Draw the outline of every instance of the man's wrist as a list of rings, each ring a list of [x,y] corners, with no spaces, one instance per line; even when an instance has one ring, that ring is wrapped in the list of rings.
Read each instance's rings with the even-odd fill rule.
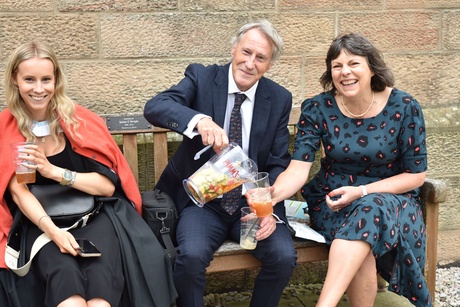
[[[210,118],[211,120],[213,119],[209,116],[204,114],[197,114],[190,120],[185,131],[184,130],[183,134],[191,139],[197,135],[199,134],[197,130],[196,126],[201,119],[206,118]]]

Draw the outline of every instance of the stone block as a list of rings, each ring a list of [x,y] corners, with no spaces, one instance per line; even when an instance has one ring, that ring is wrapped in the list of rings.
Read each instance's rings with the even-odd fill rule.
[[[298,57],[282,57],[277,61],[276,61],[270,70],[265,75],[266,77],[271,79],[276,82],[288,89],[292,93],[293,97],[293,106],[298,105],[304,96],[302,90],[302,58]]]
[[[44,12],[53,10],[53,0],[37,0],[31,1],[5,0],[0,1],[0,12],[19,12],[23,13],[28,12]]]
[[[444,180],[447,186],[447,195],[446,202],[440,204],[439,217],[438,221],[439,225],[440,232],[456,230],[458,232],[460,232],[458,225],[460,225],[460,207],[458,199],[458,196],[460,192],[460,176],[445,176],[440,178],[440,179]],[[458,251],[459,249],[454,249],[453,246],[446,245],[445,248],[454,251]],[[456,252],[457,256],[457,260],[460,260],[460,254]],[[457,243],[456,246],[460,246],[460,243]],[[459,241],[458,237],[457,235],[456,240]],[[451,173],[458,173],[458,171]]]
[[[89,0],[58,0],[57,3],[58,10],[61,12],[74,12],[78,11],[83,12],[93,12],[108,11],[127,12],[152,11],[177,10],[178,8],[178,0],[160,0],[150,1],[128,0],[119,1]]]
[[[235,271],[221,272],[215,273],[211,273],[206,275],[206,287],[205,292],[206,294],[210,293],[219,292],[219,293],[231,291],[238,291],[245,290],[249,287],[252,288],[252,282],[248,287],[249,280],[247,280],[247,271],[243,270],[239,270]]]
[[[247,16],[238,15],[229,13],[215,14],[199,14],[114,14],[101,16],[101,34],[102,56],[106,58],[143,58],[160,57],[179,58],[195,56],[209,57],[224,56],[230,56],[230,39],[241,25],[248,21]]]
[[[52,14],[38,15],[32,14],[14,16],[0,16],[0,39],[2,46],[0,53],[0,59],[5,61],[12,51],[22,43],[33,40],[45,42],[52,47],[60,59],[67,58],[92,58],[96,56],[98,52],[97,39],[97,17],[93,15],[56,15]]]
[[[460,174],[460,163],[458,163],[460,156],[459,146],[458,142],[460,138],[460,127],[459,129],[449,130],[440,129],[441,131],[433,129],[427,129],[427,137],[428,159],[429,175],[439,177],[455,174]]]
[[[423,107],[442,107],[459,106],[460,96],[458,89],[458,80],[454,77],[458,75],[457,68],[460,64],[460,54],[419,53],[415,54],[385,54],[385,59],[388,65],[393,71],[396,81],[396,87],[408,92],[416,98]]]
[[[327,52],[327,48],[324,51],[324,56],[320,57],[307,57],[305,62],[306,62],[304,69],[305,82],[304,83],[305,98],[310,98],[324,91],[321,85],[319,80],[324,72],[326,71],[326,67],[325,58]]]
[[[443,14],[443,27],[442,31],[443,43],[442,41],[443,48],[450,50],[456,50],[460,49],[460,15],[458,11],[448,11]],[[460,3],[459,6],[460,8]]]
[[[460,2],[456,0],[423,0],[425,1],[417,0],[403,0],[405,1],[397,0],[386,0],[386,7],[389,9],[431,9],[454,8],[460,8]]]
[[[441,108],[423,108],[423,113],[425,118],[425,122],[428,129],[435,128],[446,128],[453,127],[457,129],[457,133],[459,133],[457,128],[460,127],[460,113],[459,102],[451,102],[452,106],[445,107]]]
[[[339,16],[338,26],[340,33],[353,32],[359,32],[363,34],[383,50],[397,52],[417,51],[419,52],[425,50],[433,51],[439,48],[441,29],[441,13],[434,11],[377,11],[375,12],[364,12],[340,13]]]
[[[237,11],[258,10],[256,11],[265,10],[274,10],[276,7],[275,0],[268,1],[264,0],[238,1],[240,0],[219,1],[211,0],[182,0],[181,3],[181,9],[185,11],[191,11],[200,12],[204,11],[217,12],[233,11]]]
[[[71,98],[83,105],[100,114],[109,114],[142,113],[145,103],[155,95],[175,84],[183,78],[185,69],[189,61],[167,61],[107,61],[88,62],[78,61],[66,63],[65,70],[69,85],[69,89],[68,93]]]
[[[256,278],[259,272],[259,267],[254,269],[212,273],[206,275],[206,287],[205,292],[206,294],[215,293],[222,293],[230,291],[248,291],[252,290]],[[310,284],[323,283],[326,275],[327,267],[327,261],[317,261],[319,262],[300,263],[294,270],[289,284]]]
[[[299,10],[312,11],[316,10],[327,11],[331,11],[364,10],[378,10],[382,8],[382,0],[370,0],[366,1],[356,0],[281,0],[279,5],[281,10]]]
[[[285,55],[308,56],[325,54],[332,40],[335,36],[334,29],[335,14],[327,13],[289,13],[275,14],[268,16],[259,16],[267,18],[272,22],[283,39],[285,47]]]

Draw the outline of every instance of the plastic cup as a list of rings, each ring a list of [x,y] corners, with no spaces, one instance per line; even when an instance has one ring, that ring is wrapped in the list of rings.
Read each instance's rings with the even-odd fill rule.
[[[250,207],[242,207],[241,210],[241,215],[240,238],[240,246],[245,249],[252,250],[256,248],[257,244],[256,236],[256,232],[260,229],[260,224],[259,226],[260,221],[258,217],[252,212]]]
[[[201,207],[206,203],[241,185],[245,182],[252,180],[257,173],[257,166],[255,162],[246,156],[241,147],[234,143],[230,143],[230,145],[221,152],[215,155],[192,175],[187,179],[183,180],[184,189],[195,204]]]
[[[36,142],[18,142],[10,144],[13,156],[13,162],[15,166],[15,170],[17,182],[20,184],[34,183],[36,180],[36,168],[29,168],[25,165],[35,165],[35,163],[31,161],[25,160],[20,158],[20,156],[27,155],[22,152],[23,149],[27,148],[28,145],[36,145]]]
[[[270,189],[269,174],[266,172],[259,172],[254,176],[253,180],[249,181],[244,184],[247,190],[246,195],[248,203],[252,206],[256,213],[258,217],[263,217],[271,215],[273,213],[273,209]]]
[[[247,191],[252,189],[259,188],[268,188],[270,187],[269,176],[268,172],[257,172],[250,181],[245,182],[244,185]]]

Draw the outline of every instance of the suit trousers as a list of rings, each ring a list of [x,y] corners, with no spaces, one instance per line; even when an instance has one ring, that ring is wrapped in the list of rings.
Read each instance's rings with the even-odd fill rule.
[[[174,282],[179,295],[177,302],[177,307],[188,306],[202,307],[205,285],[205,272],[211,261],[214,253],[227,238],[239,243],[240,233],[240,210],[236,211],[233,215],[229,215],[220,205],[221,200],[219,199],[206,204],[201,208],[190,202],[180,214],[177,230],[178,252],[174,269]],[[270,237],[258,242],[256,249],[250,252],[263,263],[255,282],[250,306],[278,306],[283,290],[288,283],[293,271],[297,264],[297,256],[290,233],[285,225],[278,223],[276,229]],[[247,206],[246,199],[241,197],[241,207]]]

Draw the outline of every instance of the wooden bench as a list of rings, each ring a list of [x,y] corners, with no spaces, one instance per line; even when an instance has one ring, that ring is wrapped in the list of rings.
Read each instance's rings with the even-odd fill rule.
[[[138,138],[142,135],[151,135],[153,142],[153,157],[145,157],[154,161],[154,182],[157,182],[168,161],[168,134],[169,130],[152,126],[140,115],[106,115],[102,117],[105,118],[112,135],[121,143],[123,152],[139,184],[139,173]],[[446,200],[446,186],[443,181],[434,179],[426,179],[422,189],[422,196],[427,232],[427,258],[424,273],[434,302],[435,290],[437,254],[438,220],[439,204]],[[248,269],[260,267],[260,262],[235,243],[228,241],[215,253],[214,258],[207,270],[208,273]],[[295,239],[294,243],[297,251],[298,263],[328,260],[328,251],[326,245],[311,241],[299,239]],[[300,110],[298,107],[292,109],[289,125],[293,130],[299,117]]]

